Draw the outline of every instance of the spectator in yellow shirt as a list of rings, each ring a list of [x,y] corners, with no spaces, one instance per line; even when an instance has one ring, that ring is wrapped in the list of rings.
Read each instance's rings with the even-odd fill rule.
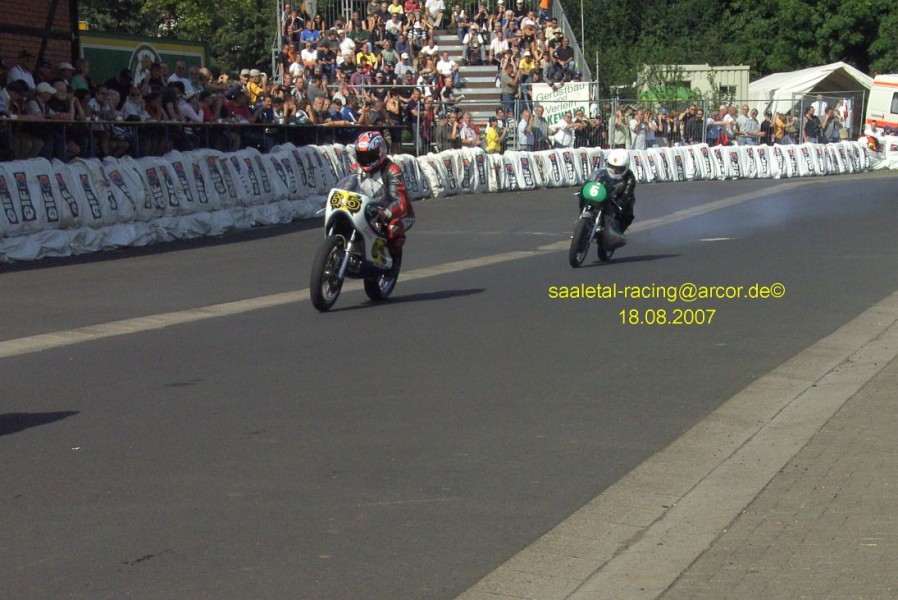
[[[267,75],[264,76],[258,69],[252,69],[250,72],[249,80],[246,85],[246,90],[250,106],[254,106],[265,94],[267,83]]]
[[[524,84],[528,83],[533,70],[537,68],[536,62],[533,57],[530,51],[524,51],[518,64],[518,68],[520,75],[520,83]]]
[[[400,2],[400,0],[392,0],[392,3],[388,6],[387,10],[390,16],[397,13],[401,18],[405,13],[403,5]]]
[[[490,116],[488,124],[485,134],[486,150],[487,153],[501,153],[502,142],[507,132],[507,129],[503,128],[501,134],[498,128],[498,119],[494,116]]]

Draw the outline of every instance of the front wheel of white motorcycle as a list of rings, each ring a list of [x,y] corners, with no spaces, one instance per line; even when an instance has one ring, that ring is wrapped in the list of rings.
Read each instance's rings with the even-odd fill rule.
[[[390,295],[395,287],[400,272],[402,257],[401,250],[393,257],[393,262],[390,271],[364,280],[364,286],[367,296],[373,301],[379,301],[386,300]]]
[[[330,236],[320,245],[314,260],[310,278],[310,294],[313,307],[322,312],[326,312],[334,305],[340,294],[343,283],[343,278],[339,276],[339,270],[344,254],[344,239],[338,236]]]

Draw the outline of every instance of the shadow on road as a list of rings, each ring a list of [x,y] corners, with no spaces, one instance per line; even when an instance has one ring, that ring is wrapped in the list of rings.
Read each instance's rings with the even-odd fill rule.
[[[338,312],[369,308],[376,305],[391,305],[409,302],[415,302],[441,300],[483,293],[485,288],[476,288],[472,289],[450,290],[392,296],[387,300],[382,302],[377,302],[369,301],[359,305],[349,306],[331,310],[330,312]]]
[[[251,240],[260,240],[321,228],[323,220],[319,217],[305,219],[300,219],[287,223],[252,227],[248,229],[227,232],[220,235],[160,242],[143,246],[103,250],[77,255],[61,257],[48,257],[32,261],[0,263],[0,273],[44,269],[78,264],[102,262],[134,257],[155,255],[205,247],[233,244]]]
[[[78,411],[61,411],[59,412],[29,413],[10,413],[0,414],[0,436],[17,433],[33,427],[49,424],[62,419],[78,414]]]
[[[681,256],[680,254],[654,254],[650,255],[625,256],[620,258],[614,257],[607,263],[603,263],[597,260],[590,263],[584,263],[580,268],[586,268],[604,266],[613,266],[617,264],[627,263],[646,262],[671,258],[675,258]]]

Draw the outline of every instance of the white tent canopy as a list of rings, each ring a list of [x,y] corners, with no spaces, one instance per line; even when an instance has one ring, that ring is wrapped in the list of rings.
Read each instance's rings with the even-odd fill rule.
[[[855,68],[843,62],[837,62],[831,64],[803,69],[796,71],[772,74],[749,84],[749,100],[762,112],[768,110],[774,113],[791,111],[802,95],[834,93],[853,91],[868,91],[872,86],[872,78]]]

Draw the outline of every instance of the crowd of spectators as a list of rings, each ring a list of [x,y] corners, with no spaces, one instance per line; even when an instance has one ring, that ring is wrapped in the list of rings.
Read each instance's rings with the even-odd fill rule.
[[[566,113],[550,126],[545,116],[545,106],[532,100],[532,86],[543,81],[552,85],[579,79],[570,43],[550,13],[550,0],[528,7],[529,0],[496,0],[492,9],[481,3],[470,15],[458,3],[447,7],[443,0],[370,0],[365,9],[328,23],[320,13],[311,18],[302,5],[285,5],[279,20],[282,45],[278,70],[272,77],[253,67],[230,74],[177,61],[172,72],[165,62],[152,63],[144,73],[133,73],[127,68],[105,82],[93,81],[88,60],[51,64],[24,50],[10,69],[0,59],[0,118],[0,134],[8,147],[0,159],[41,157],[68,160],[80,156],[149,155],[204,146],[229,151],[249,146],[265,151],[280,142],[308,143],[351,142],[362,128],[383,130],[394,154],[412,148],[420,152],[478,146],[489,152],[587,146],[636,149],[702,142],[748,144],[838,140],[841,126],[838,107],[817,106],[799,122],[787,115],[765,115],[763,121],[747,106],[723,106],[714,114],[707,114],[695,103],[680,111],[622,106],[611,112],[596,105]],[[494,64],[500,104],[488,118],[476,123],[462,94],[465,64]],[[463,58],[458,62],[436,43],[435,32],[448,31],[463,43]]]
[[[370,1],[364,11],[356,10],[346,18],[338,17],[328,24],[320,13],[311,18],[302,5],[286,5],[280,19],[282,36],[281,67],[286,85],[301,92],[295,94],[297,118],[306,119],[309,101],[302,89],[315,84],[341,99],[344,110],[360,124],[377,124],[387,128],[394,151],[398,149],[402,129],[410,132],[412,146],[424,151],[473,143],[464,124],[469,123],[480,145],[486,145],[486,134],[492,127],[487,123],[476,123],[461,109],[465,81],[462,75],[465,65],[490,64],[496,67],[496,80],[507,125],[498,120],[495,129],[514,128],[523,108],[535,113],[532,97],[533,84],[544,82],[555,85],[579,79],[570,43],[550,13],[550,0],[540,0],[536,6],[526,6],[532,0],[514,0],[514,6],[505,7],[506,0],[498,0],[491,11],[482,2],[471,15],[459,4],[446,5],[443,0],[392,0],[388,2]],[[458,37],[463,47],[461,60],[457,60],[438,45],[435,35],[439,30]],[[548,133],[537,129],[534,144],[549,146]],[[449,135],[455,128],[457,136],[444,135],[439,123],[445,123]],[[579,121],[572,132],[587,126]]]

